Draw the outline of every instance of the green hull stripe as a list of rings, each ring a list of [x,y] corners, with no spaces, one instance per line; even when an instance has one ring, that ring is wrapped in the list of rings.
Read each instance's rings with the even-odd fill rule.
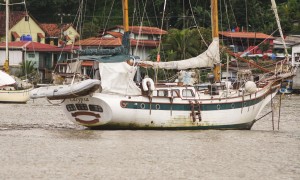
[[[154,103],[146,102],[140,102],[122,101],[121,105],[122,104],[126,104],[126,106],[122,108],[135,109],[142,109],[149,110],[151,106],[151,110],[166,110],[185,111],[189,111],[193,108],[191,104],[184,104],[158,103],[152,102]],[[226,110],[252,106],[260,102],[265,98],[261,97],[259,98],[242,102],[225,103],[215,104],[200,104],[200,111],[224,110]],[[194,106],[195,111],[198,111],[199,107],[196,103]]]

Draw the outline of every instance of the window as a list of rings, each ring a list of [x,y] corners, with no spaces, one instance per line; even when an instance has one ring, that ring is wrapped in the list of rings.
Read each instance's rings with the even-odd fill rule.
[[[177,90],[173,90],[171,91],[172,97],[179,97],[180,92],[178,91],[180,90],[175,89]]]
[[[195,96],[192,90],[190,89],[183,89],[182,94],[183,97],[194,97]]]
[[[167,97],[168,95],[168,90],[158,90],[157,92],[157,96],[163,97]]]
[[[76,104],[76,108],[79,110],[88,110],[88,106],[85,104]]]
[[[76,111],[76,108],[74,104],[68,104],[67,106],[66,104],[66,108],[69,112],[72,111]]]
[[[33,53],[28,53],[28,58],[35,58],[35,54]]]
[[[103,110],[101,106],[97,105],[90,104],[89,107],[90,111],[101,112],[103,112]]]

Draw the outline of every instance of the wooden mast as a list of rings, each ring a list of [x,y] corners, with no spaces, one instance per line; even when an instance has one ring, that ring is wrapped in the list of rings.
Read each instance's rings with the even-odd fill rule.
[[[214,39],[219,38],[218,20],[218,0],[211,0],[211,9],[212,31],[212,38]],[[216,64],[215,64],[213,72],[214,72],[215,82],[220,82],[221,77],[220,79],[221,74],[220,69],[221,71],[221,64],[220,63]]]
[[[5,61],[3,67],[4,71],[7,73],[9,73],[9,57],[8,42],[9,38],[8,40],[9,23],[9,0],[6,0],[6,25],[5,23],[6,29],[6,45],[5,43],[6,47],[6,49],[5,53],[6,51]]]

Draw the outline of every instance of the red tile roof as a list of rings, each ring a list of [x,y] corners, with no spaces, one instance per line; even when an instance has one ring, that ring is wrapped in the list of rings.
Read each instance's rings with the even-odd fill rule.
[[[106,38],[94,37],[90,37],[92,38],[83,39],[85,40],[80,40],[75,43],[76,46],[82,45],[83,46],[100,46],[113,47],[120,46],[121,44],[121,39],[119,38]]]
[[[17,32],[13,31],[11,32],[15,39],[20,38],[19,34]]]
[[[100,34],[99,37],[101,37],[108,34],[109,35],[110,35],[116,38],[122,38],[123,36],[123,34],[119,32],[107,31],[103,34]]]
[[[112,47],[122,46],[122,42],[121,38],[105,38],[97,37],[94,37],[90,38],[78,41],[74,44],[77,46],[81,45],[82,46],[95,46]],[[154,40],[140,40],[130,39],[130,42],[131,46],[136,46],[138,42],[138,46],[151,47],[157,47],[159,42]]]
[[[10,11],[9,18],[10,18],[9,25],[9,29],[10,29],[20,21],[26,16],[26,12],[24,11]],[[5,21],[6,15],[4,11],[0,11],[0,35],[5,35]]]
[[[157,47],[159,45],[159,41],[151,40],[138,40],[132,39],[130,40],[131,46],[136,46],[138,43],[139,48],[140,46],[145,47]]]
[[[49,23],[43,23],[38,25],[45,31],[47,37],[60,37],[61,35],[61,29],[64,31],[68,29],[68,28],[73,25],[71,24],[63,24],[62,28],[61,28],[59,24]]]
[[[156,27],[139,26],[129,26],[129,31],[130,31],[135,34],[139,34],[140,31],[141,33],[142,34],[153,34],[160,35],[167,34],[167,31],[160,29]],[[112,30],[118,28],[124,29],[123,26],[119,25],[118,26],[111,28],[107,29],[110,30]]]
[[[219,35],[226,36],[224,37],[237,38],[242,38],[259,39],[276,39],[273,36],[269,35],[259,32],[234,32],[226,31],[223,31],[219,32]]]
[[[40,24],[40,27],[44,30],[47,37],[60,37],[61,33],[61,30],[60,30],[58,25],[56,24]]]
[[[36,42],[26,41],[17,41],[13,42],[8,42],[9,48],[16,49],[22,49],[26,48],[26,51],[31,52],[35,51],[38,52],[70,52],[70,49],[66,48],[62,48],[55,46],[50,45],[48,44],[44,44]],[[5,42],[1,42],[3,43],[0,43],[0,49],[4,49],[5,47]]]

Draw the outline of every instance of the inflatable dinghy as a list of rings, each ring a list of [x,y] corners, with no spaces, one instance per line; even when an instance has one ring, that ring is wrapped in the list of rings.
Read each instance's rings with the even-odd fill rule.
[[[84,96],[89,94],[95,91],[100,88],[100,80],[92,79],[89,79],[67,85],[56,85],[44,87],[40,87],[32,90],[30,94],[30,98],[34,99],[47,97],[50,100],[55,100],[73,98],[80,96]]]

